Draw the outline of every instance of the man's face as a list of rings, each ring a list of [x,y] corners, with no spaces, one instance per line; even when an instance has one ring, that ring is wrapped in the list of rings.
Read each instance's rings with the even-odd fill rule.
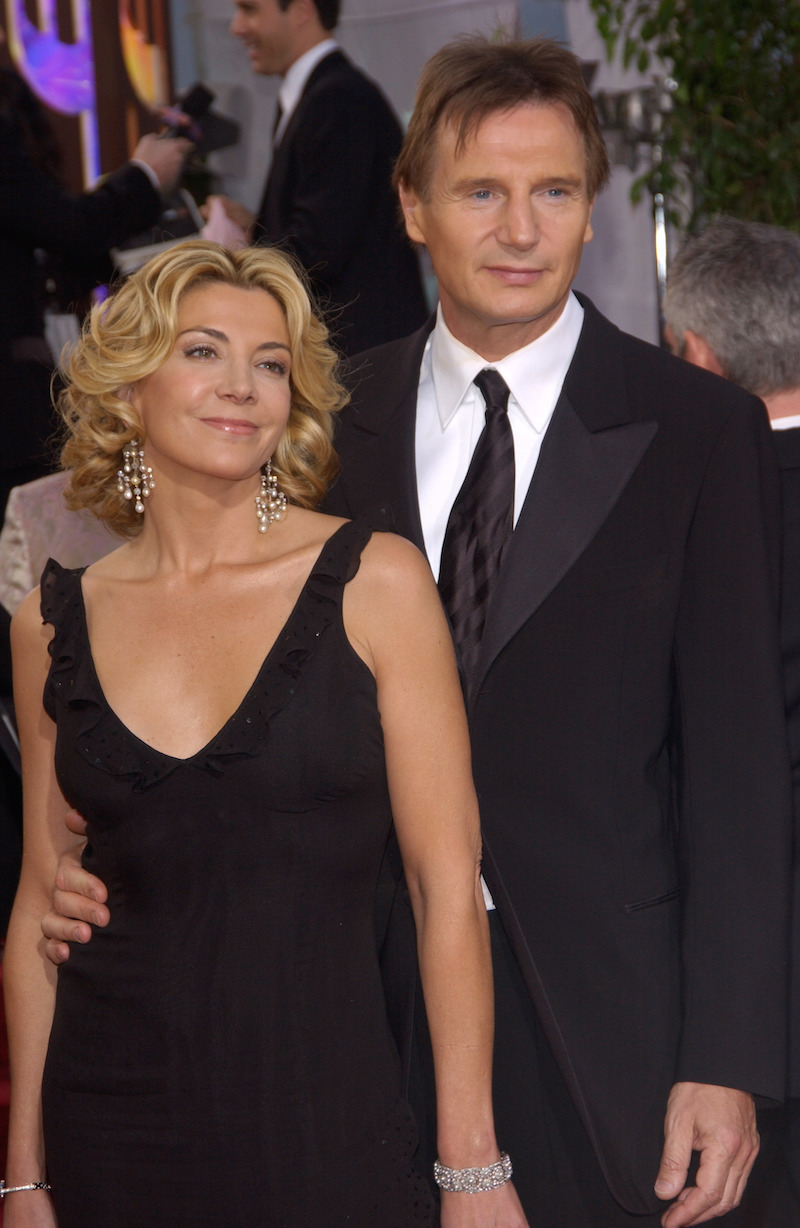
[[[566,106],[559,104],[525,104],[486,117],[460,153],[456,152],[456,132],[452,124],[440,129],[426,200],[401,188],[401,199],[410,238],[427,246],[438,278],[440,299],[446,323],[457,338],[488,360],[496,361],[544,333],[560,315],[579,266],[583,245],[592,237],[583,140]]]
[[[251,66],[255,72],[266,75],[284,75],[297,57],[295,46],[295,26],[291,4],[286,11],[281,10],[277,0],[235,0],[235,11],[231,26],[231,33],[242,40],[247,50]]]

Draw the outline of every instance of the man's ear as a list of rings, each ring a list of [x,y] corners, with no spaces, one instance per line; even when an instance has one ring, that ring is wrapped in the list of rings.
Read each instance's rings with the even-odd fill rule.
[[[683,357],[688,361],[704,369],[724,377],[724,372],[715,353],[705,338],[691,330],[686,329],[683,340],[684,344]]]
[[[422,204],[418,195],[414,189],[401,182],[399,186],[399,199],[405,222],[406,230],[409,237],[414,243],[425,244],[425,239],[419,216],[422,211]]]
[[[319,12],[313,0],[291,0],[287,10],[291,17],[295,28],[302,28],[312,22],[321,27]],[[331,31],[325,31],[325,36],[330,37]]]

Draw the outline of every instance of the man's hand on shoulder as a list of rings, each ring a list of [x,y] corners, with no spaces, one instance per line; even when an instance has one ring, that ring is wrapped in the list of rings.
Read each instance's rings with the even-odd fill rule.
[[[739,1205],[759,1147],[753,1098],[748,1093],[725,1087],[681,1081],[672,1087],[665,1120],[665,1143],[655,1189],[659,1199],[676,1199],[662,1217],[663,1228],[679,1228],[703,1223],[722,1215]],[[694,1186],[687,1186],[686,1182],[692,1151],[700,1152],[700,1162]]]
[[[53,910],[42,919],[41,928],[46,939],[45,954],[56,965],[66,962],[69,957],[69,942],[88,943],[92,935],[91,925],[106,927],[111,917],[106,905],[107,892],[103,882],[82,868],[81,856],[85,843],[85,838],[61,856],[54,885]],[[67,827],[77,835],[85,837],[85,822],[76,811],[70,811],[65,819]]]

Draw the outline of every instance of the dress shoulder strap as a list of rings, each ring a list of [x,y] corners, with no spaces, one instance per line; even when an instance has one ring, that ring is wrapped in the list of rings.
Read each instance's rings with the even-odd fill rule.
[[[360,564],[362,552],[375,531],[380,529],[380,524],[376,523],[377,517],[365,514],[347,522],[334,532],[323,547],[312,573],[310,580],[343,587],[357,574]]]
[[[52,661],[43,696],[45,710],[54,718],[54,698],[63,691],[64,680],[77,659],[85,655],[79,650],[83,641],[84,611],[81,587],[81,577],[85,568],[67,569],[51,558],[45,566],[40,583],[42,621],[53,626],[56,631],[47,647]]]
[[[57,631],[82,607],[81,580],[85,567],[71,569],[65,568],[53,559],[49,558],[43,571],[40,583],[40,605],[43,621],[54,626]]]

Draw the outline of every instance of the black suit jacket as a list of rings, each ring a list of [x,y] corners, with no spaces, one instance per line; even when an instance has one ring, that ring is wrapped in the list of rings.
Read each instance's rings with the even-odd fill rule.
[[[485,873],[533,1001],[613,1194],[632,1213],[658,1208],[652,1189],[661,1148],[665,1103],[672,1082],[685,1079],[734,1087],[779,1100],[785,1087],[786,937],[790,804],[776,626],[776,562],[770,552],[779,513],[774,460],[764,408],[754,397],[618,331],[586,301],[584,327],[493,596],[470,712],[474,768],[485,839]],[[337,438],[344,469],[326,507],[348,516],[380,503],[394,509],[396,530],[422,546],[414,467],[414,421],[419,369],[426,331],[355,360],[352,401]]]
[[[795,835],[794,866],[794,893],[792,983],[790,1012],[791,1028],[790,1051],[790,1090],[793,1097],[800,1098],[800,428],[773,431],[781,474],[783,514],[783,562],[781,604],[782,648],[788,732],[791,758]]]
[[[422,325],[426,315],[418,260],[401,227],[397,200],[391,185],[391,172],[402,141],[399,125],[381,92],[339,52],[331,52],[313,71],[274,154],[258,217],[259,241],[285,243],[311,275],[318,296],[341,347],[349,354],[407,334]]]
[[[26,148],[20,126],[10,111],[0,108],[0,411],[2,426],[1,470],[13,469],[47,459],[47,441],[57,425],[50,401],[50,367],[39,361],[26,359],[24,346],[43,335],[43,293],[35,256],[36,248],[63,258],[69,277],[83,292],[112,275],[109,248],[152,224],[159,216],[162,201],[145,171],[129,164],[109,176],[96,191],[80,195],[68,192],[35,165]]]

